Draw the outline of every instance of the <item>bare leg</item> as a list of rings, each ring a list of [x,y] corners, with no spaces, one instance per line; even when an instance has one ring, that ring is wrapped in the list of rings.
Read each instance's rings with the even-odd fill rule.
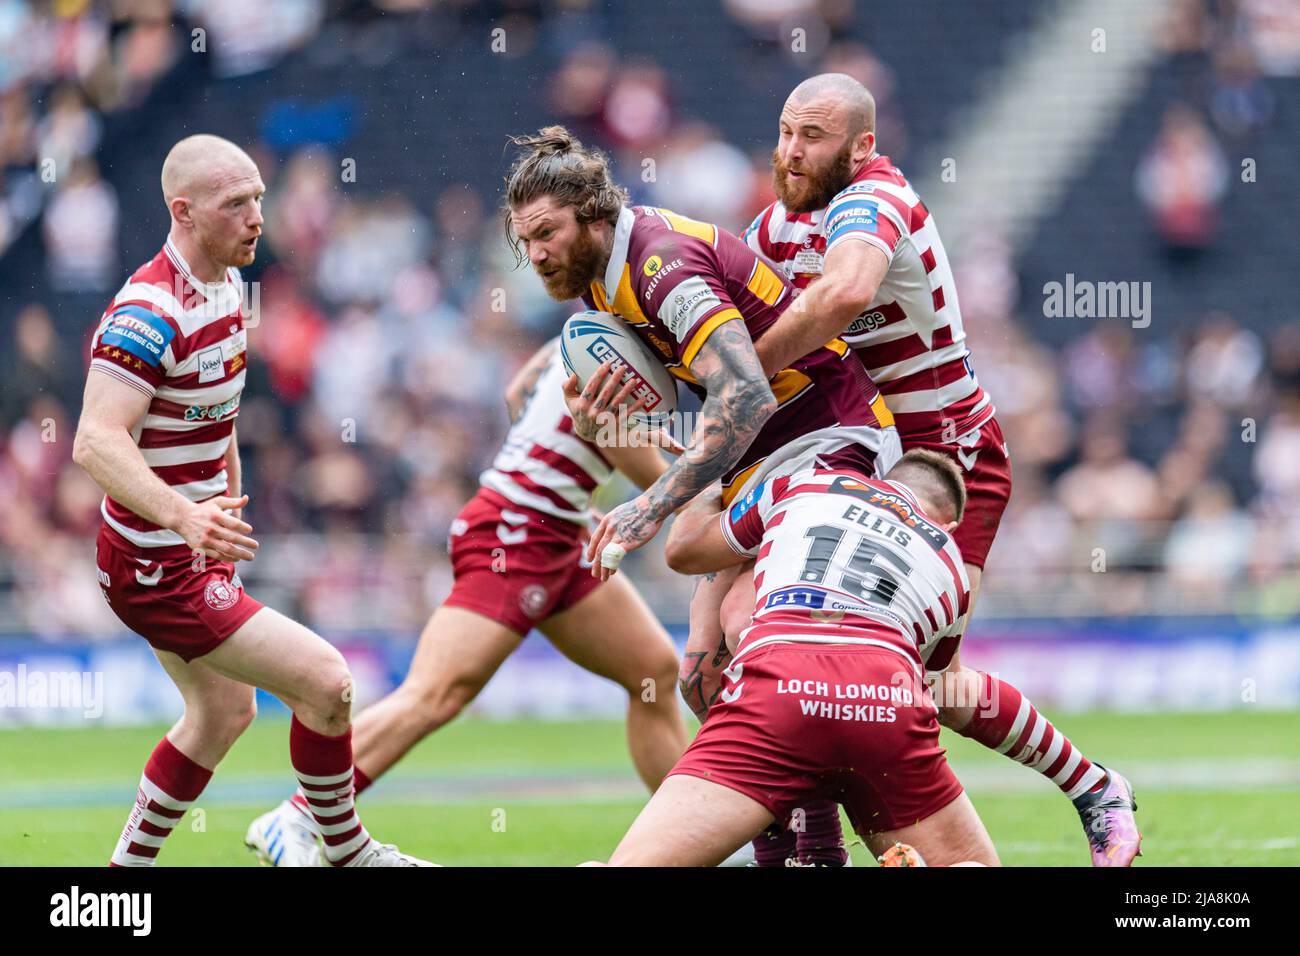
[[[455,717],[472,701],[522,640],[522,636],[506,626],[474,612],[458,607],[439,607],[427,623],[405,679],[396,690],[359,713],[354,728],[354,759],[361,772],[374,781],[423,739]]]
[[[939,709],[938,719],[941,725],[960,733],[970,723],[978,703],[982,686],[982,679],[978,671],[964,667],[960,661],[960,647],[954,654],[948,667],[934,680],[931,689]],[[967,627],[973,614],[982,581],[982,569],[967,563],[965,567],[971,587],[971,598],[966,619]]]
[[[202,658],[188,663],[179,656],[170,652],[155,649],[155,654],[184,699],[184,710],[182,716],[166,735],[175,747],[196,763],[210,770],[215,769],[237,739],[253,720],[256,713],[255,687],[223,676],[204,664]]]
[[[654,791],[687,747],[687,731],[672,688],[678,668],[675,650],[667,633],[625,576],[615,576],[570,608],[543,621],[538,627],[564,655],[579,665],[622,686],[629,695],[627,734],[632,759],[643,782]]]
[[[353,686],[346,662],[338,650],[306,627],[270,608],[262,608],[234,633],[201,660],[210,669],[230,679],[262,688],[282,700],[305,726],[316,733],[332,737],[345,733],[349,727]]]
[[[715,866],[737,849],[751,840],[773,821],[773,815],[759,803],[734,790],[693,776],[678,774],[667,778],[642,811],[614,852],[609,864],[617,866]]]
[[[900,829],[875,833],[860,833],[873,855],[882,853],[896,842],[906,843],[918,850],[929,866],[949,866],[961,863],[976,863],[988,866],[999,866],[1000,862],[992,843],[978,815],[966,794],[962,793],[959,797],[937,812],[919,822]]]

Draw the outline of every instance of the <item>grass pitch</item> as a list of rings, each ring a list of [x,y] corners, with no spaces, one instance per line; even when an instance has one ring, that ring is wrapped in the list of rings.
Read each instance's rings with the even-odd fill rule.
[[[622,722],[493,722],[466,718],[427,739],[359,801],[367,826],[376,837],[446,865],[567,865],[608,856],[646,799],[627,758]],[[1116,766],[1134,782],[1144,837],[1141,865],[1300,865],[1300,824],[1294,810],[1300,794],[1300,714],[1240,711],[1220,714],[1063,715],[1058,724],[1090,758]],[[139,772],[165,727],[72,730],[30,729],[0,731],[0,865],[105,865],[133,800]],[[1061,793],[1032,771],[944,731],[950,756],[1007,865],[1088,865],[1088,853],[1077,815]],[[286,722],[267,717],[258,720],[234,748],[200,801],[168,840],[159,865],[239,866],[256,864],[241,842],[248,821],[291,792]],[[854,865],[871,865],[868,853],[854,845]]]

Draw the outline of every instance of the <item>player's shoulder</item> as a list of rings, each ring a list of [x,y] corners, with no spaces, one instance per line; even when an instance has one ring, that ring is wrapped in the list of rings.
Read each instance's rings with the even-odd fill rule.
[[[651,207],[634,207],[636,218],[628,243],[627,262],[632,284],[639,298],[654,304],[659,302],[667,291],[690,276],[704,275],[720,275],[724,265],[723,247],[726,242],[738,244],[739,240],[714,225],[680,216],[668,210]]]
[[[185,294],[185,287],[183,278],[163,249],[155,257],[138,267],[115,294],[105,316],[130,307],[147,310],[172,327],[179,331],[178,319],[185,309],[182,300]]]
[[[828,205],[828,209],[850,202],[868,200],[875,195],[884,194],[898,197],[912,193],[912,188],[900,169],[894,165],[887,157],[879,156],[864,167],[845,188],[841,190],[833,197]]]
[[[643,206],[631,208],[635,216],[629,241],[629,261],[642,259],[654,254],[686,252],[709,256],[715,252],[725,231],[714,224],[692,219],[664,208]]]

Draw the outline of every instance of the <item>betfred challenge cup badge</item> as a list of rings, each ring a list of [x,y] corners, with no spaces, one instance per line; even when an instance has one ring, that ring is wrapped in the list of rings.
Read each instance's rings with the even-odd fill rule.
[[[204,599],[207,605],[214,610],[221,611],[231,608],[239,601],[239,591],[224,579],[215,578],[206,585],[204,592]]]

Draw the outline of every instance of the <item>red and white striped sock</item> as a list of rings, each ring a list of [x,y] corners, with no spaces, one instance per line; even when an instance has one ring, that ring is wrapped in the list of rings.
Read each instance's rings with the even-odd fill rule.
[[[309,729],[294,716],[291,722],[290,757],[305,800],[323,840],[326,857],[333,866],[344,866],[364,849],[371,839],[355,810],[353,796],[354,769],[352,764],[351,729],[336,737],[323,735]]]
[[[982,681],[980,701],[971,720],[960,733],[1035,770],[1051,780],[1072,800],[1100,785],[1105,777],[1104,771],[1093,764],[1043,715],[1013,685],[980,671]]]
[[[186,756],[164,737],[154,749],[143,772],[134,806],[112,856],[110,866],[127,867],[152,867],[164,841],[201,793],[210,779],[213,771],[203,767]]]
[[[301,787],[290,799],[291,805],[306,817],[314,827],[315,821],[310,806]],[[372,779],[365,774],[359,767],[354,767],[354,785],[353,796],[354,800],[373,783]]]

